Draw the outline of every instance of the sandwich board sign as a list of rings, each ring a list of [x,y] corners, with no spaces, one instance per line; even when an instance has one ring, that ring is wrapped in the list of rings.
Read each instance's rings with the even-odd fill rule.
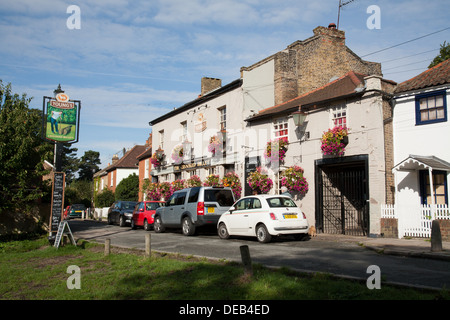
[[[68,95],[61,91],[60,93],[56,94],[55,98],[44,96],[43,103],[43,134],[47,140],[55,142],[70,143],[74,143],[78,142],[79,136],[79,126],[81,103],[79,100],[70,100]]]

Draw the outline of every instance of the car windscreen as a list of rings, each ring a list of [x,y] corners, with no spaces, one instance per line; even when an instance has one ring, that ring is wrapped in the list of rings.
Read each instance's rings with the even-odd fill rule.
[[[135,202],[123,202],[122,205],[122,209],[126,209],[124,210],[128,209],[133,210],[135,207],[137,203]]]
[[[165,206],[164,205],[164,203],[159,202],[156,202],[152,203],[147,203],[146,206],[146,210],[155,210],[159,207]]]
[[[275,197],[271,198],[268,198],[267,201],[268,205],[273,208],[280,207],[297,207],[295,203],[292,199],[281,197]]]
[[[85,210],[85,206],[82,204],[74,204],[73,206],[72,204],[72,209],[75,210]]]
[[[204,201],[207,202],[216,202],[221,206],[232,206],[234,202],[233,196],[231,190],[221,189],[206,189],[204,193]]]

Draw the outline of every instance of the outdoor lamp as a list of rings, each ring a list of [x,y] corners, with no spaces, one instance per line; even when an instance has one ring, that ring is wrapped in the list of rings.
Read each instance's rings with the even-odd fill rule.
[[[304,123],[306,119],[307,113],[306,113],[302,111],[297,111],[292,114],[295,126],[302,126]]]

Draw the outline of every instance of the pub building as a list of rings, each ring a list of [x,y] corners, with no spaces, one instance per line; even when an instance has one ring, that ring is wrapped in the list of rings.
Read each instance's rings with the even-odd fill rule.
[[[202,78],[201,87],[201,93],[198,98],[159,117],[149,122],[152,132],[153,157],[158,159],[157,163],[153,163],[151,172],[152,182],[172,182],[179,179],[188,179],[195,175],[199,176],[202,182],[211,174],[218,175],[221,179],[227,172],[234,172],[239,175],[242,171],[241,147],[244,143],[241,138],[244,123],[243,118],[244,111],[241,86],[243,81],[239,79],[221,87],[221,80],[213,78]]]

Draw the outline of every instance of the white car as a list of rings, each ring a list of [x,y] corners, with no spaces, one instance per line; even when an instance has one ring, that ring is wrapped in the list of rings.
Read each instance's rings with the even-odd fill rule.
[[[233,235],[257,237],[258,241],[265,243],[271,241],[272,236],[285,235],[293,235],[300,239],[307,237],[309,228],[308,222],[305,215],[290,197],[279,195],[254,195],[244,197],[239,200],[226,212],[221,216],[218,222],[218,234],[221,239],[227,239]]]

